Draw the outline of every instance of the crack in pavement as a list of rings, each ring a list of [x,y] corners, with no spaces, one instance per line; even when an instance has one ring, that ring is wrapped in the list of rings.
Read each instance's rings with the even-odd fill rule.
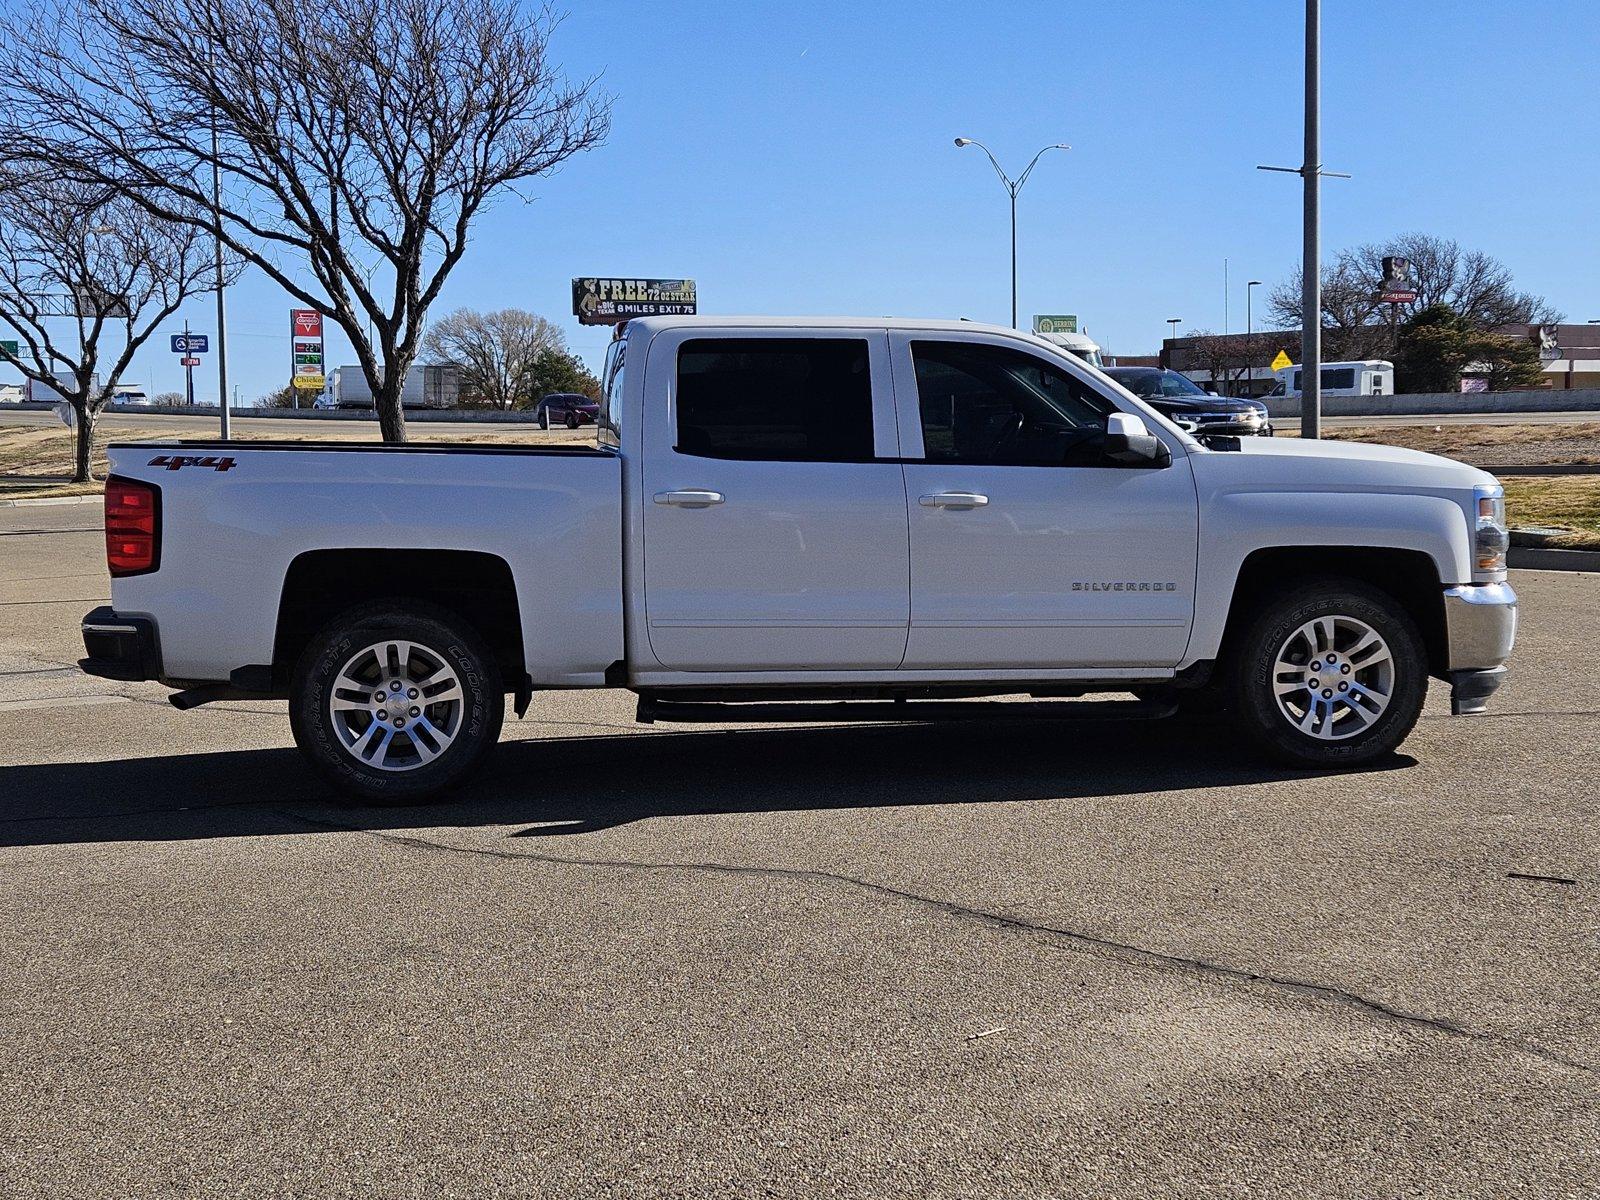
[[[552,865],[661,872],[703,873],[793,879],[803,882],[842,885],[940,911],[949,915],[997,927],[1051,936],[1118,960],[1152,969],[1174,969],[1234,982],[1264,985],[1295,996],[1339,1003],[1383,1019],[1511,1051],[1591,1075],[1600,1075],[1600,1067],[1539,1045],[1464,1026],[1452,1020],[1408,1012],[1335,985],[1263,973],[1223,963],[1157,951],[1084,932],[1042,924],[822,869],[773,867],[706,862],[576,858],[543,853],[451,845],[422,838],[343,824],[279,809],[281,815],[324,830],[366,834],[378,840],[436,852],[516,860],[532,860]]]

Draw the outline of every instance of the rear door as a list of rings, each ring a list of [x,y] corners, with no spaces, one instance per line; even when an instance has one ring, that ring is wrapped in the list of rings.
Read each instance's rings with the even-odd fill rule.
[[[904,655],[910,606],[905,486],[898,453],[886,334],[883,330],[668,329],[651,340],[648,356],[643,470],[644,590],[649,648],[663,667],[685,671],[896,668]]]
[[[1182,443],[1166,435],[1174,456],[1167,467],[1111,465],[1103,455],[1105,416],[1118,408],[1090,379],[1016,342],[981,334],[894,332],[890,341],[907,481],[912,577],[911,623],[905,669],[1171,667],[1182,658],[1193,619],[1198,505],[1190,465]]]

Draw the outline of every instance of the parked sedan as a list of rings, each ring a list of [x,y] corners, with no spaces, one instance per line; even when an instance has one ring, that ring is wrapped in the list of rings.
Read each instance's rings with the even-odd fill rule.
[[[1104,369],[1106,374],[1168,418],[1199,435],[1253,436],[1273,434],[1266,406],[1258,401],[1217,396],[1206,392],[1182,374],[1172,370],[1150,367],[1112,367]]]
[[[599,407],[597,401],[585,395],[572,393],[552,393],[543,397],[536,407],[536,418],[541,428],[549,429],[554,422],[562,422],[570,429],[576,429],[583,424],[593,424],[596,420]]]

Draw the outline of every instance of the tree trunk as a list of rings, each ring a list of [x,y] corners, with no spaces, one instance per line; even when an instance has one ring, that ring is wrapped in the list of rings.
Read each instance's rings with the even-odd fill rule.
[[[379,422],[382,441],[386,443],[404,443],[409,441],[401,403],[400,389],[386,384],[382,391],[374,396],[374,403]]]
[[[75,461],[72,483],[84,483],[92,481],[91,465],[92,459],[94,425],[98,414],[92,411],[85,405],[74,404],[73,408],[76,421]]]

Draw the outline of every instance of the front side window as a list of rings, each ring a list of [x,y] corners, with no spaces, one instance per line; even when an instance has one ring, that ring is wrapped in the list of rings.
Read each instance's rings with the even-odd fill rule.
[[[855,338],[725,338],[686,340],[679,349],[675,449],[682,454],[711,458],[812,462],[867,462],[874,458],[871,380],[867,340]]]
[[[980,465],[1052,466],[1073,465],[1103,465],[1105,418],[1113,406],[1082,382],[1032,354],[1010,348],[966,342],[915,341],[912,346],[926,461]]]

